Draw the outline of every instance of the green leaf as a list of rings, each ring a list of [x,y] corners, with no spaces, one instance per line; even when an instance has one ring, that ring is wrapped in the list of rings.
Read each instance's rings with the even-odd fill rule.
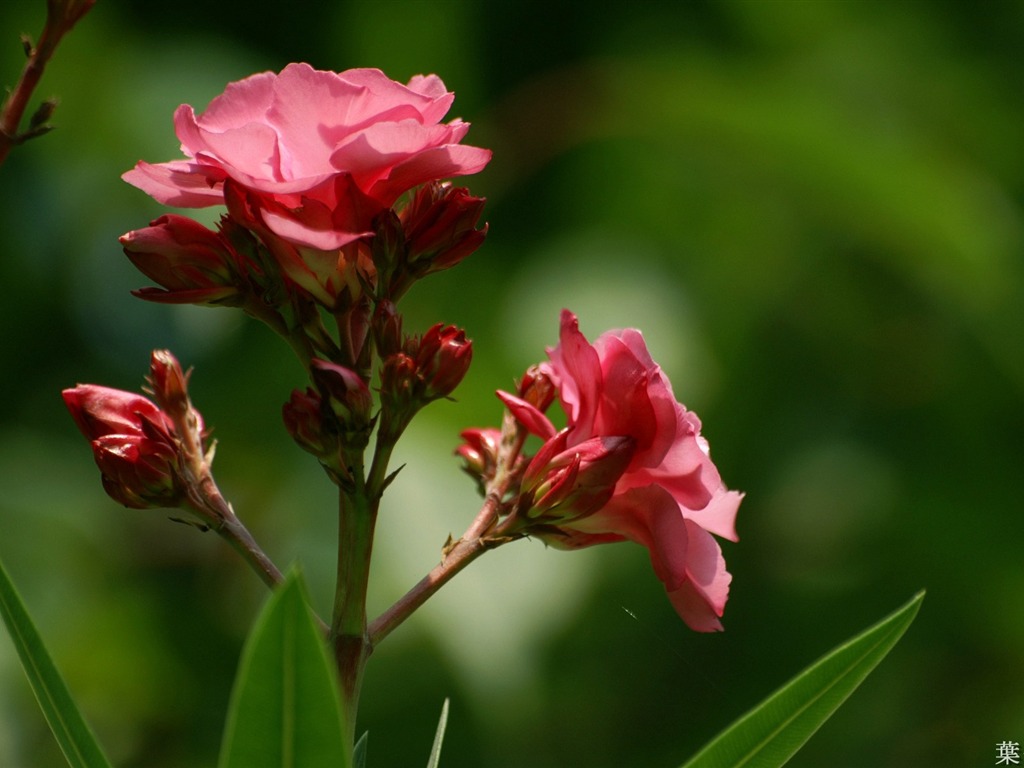
[[[353,752],[353,768],[365,768],[366,764],[368,744],[368,730],[357,740]]]
[[[700,751],[684,768],[774,768],[787,762],[853,691],[892,648],[912,622],[924,597],[923,590],[902,608],[835,649],[798,675],[733,724]]]
[[[351,766],[335,672],[327,655],[324,640],[309,609],[300,577],[293,572],[268,600],[246,643],[231,698],[219,764],[219,768],[347,768]]]
[[[446,727],[449,708],[449,700],[447,697],[443,703],[441,713],[428,763],[426,768],[437,768],[439,764],[441,749]]]
[[[56,668],[2,563],[0,563],[0,612],[13,641],[31,686],[47,721],[69,765],[75,768],[110,768],[110,763],[102,751],[71,697],[65,682]]]

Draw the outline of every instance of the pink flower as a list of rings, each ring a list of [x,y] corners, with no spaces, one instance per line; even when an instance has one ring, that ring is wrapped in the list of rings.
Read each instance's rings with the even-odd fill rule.
[[[736,541],[735,518],[742,494],[726,489],[709,455],[698,417],[676,401],[669,382],[651,358],[640,332],[634,329],[606,332],[591,345],[579,330],[576,315],[563,310],[559,346],[549,350],[550,361],[539,366],[556,386],[568,423],[563,439],[545,415],[526,400],[502,393],[502,399],[525,427],[547,441],[564,440],[566,451],[591,445],[594,439],[629,438],[633,451],[608,500],[599,510],[558,524],[556,531],[540,531],[537,535],[553,546],[572,549],[607,542],[629,540],[644,545],[674,607],[691,628],[701,631],[719,630],[731,579],[713,534]]]
[[[491,151],[460,144],[470,125],[458,119],[441,123],[455,98],[436,75],[414,77],[404,86],[374,69],[354,69],[339,73],[315,70],[307,64],[290,64],[279,74],[264,72],[231,84],[198,117],[190,105],[181,105],[175,113],[175,129],[187,159],[155,164],[140,162],[123,177],[164,204],[180,207],[204,207],[225,203],[225,187],[236,186],[252,212],[270,231],[291,244],[320,251],[333,251],[372,234],[372,218],[394,204],[403,193],[426,182],[477,173],[489,162]]]

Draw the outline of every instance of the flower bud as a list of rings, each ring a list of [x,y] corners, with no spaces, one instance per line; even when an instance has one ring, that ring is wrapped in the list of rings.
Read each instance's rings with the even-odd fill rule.
[[[476,230],[476,225],[482,213],[486,199],[470,195],[467,188],[453,187],[449,182],[431,182],[420,187],[409,204],[400,214],[405,233],[409,263],[421,274],[443,270],[456,265],[478,248],[485,238],[488,225]],[[419,272],[420,264],[425,267],[425,271]]]
[[[150,227],[128,232],[120,238],[125,254],[141,272],[160,285],[163,289],[151,287],[139,289],[133,292],[138,297],[152,301],[166,303],[188,303],[212,305],[234,305],[241,302],[236,266],[239,260],[228,240],[191,219],[169,213],[153,221]]]
[[[177,507],[183,499],[184,492],[177,471],[177,452],[174,447],[139,435],[110,434],[97,438],[91,445],[96,463],[101,472],[103,487],[110,497],[129,508]]]
[[[553,401],[556,394],[556,389],[550,376],[537,365],[532,365],[524,374],[517,387],[518,396],[542,413],[546,411]]]
[[[399,352],[386,357],[383,361],[380,371],[382,406],[385,412],[413,411],[423,403],[417,403],[419,399],[420,382],[416,361],[406,353]]]
[[[498,389],[495,394],[503,403],[518,423],[530,433],[547,440],[555,436],[556,430],[554,426],[544,413],[531,403],[521,398]]]
[[[449,396],[462,380],[469,368],[472,357],[472,342],[466,338],[464,331],[453,326],[444,326],[437,324],[427,331],[419,341],[415,356],[418,375],[424,386],[423,395],[427,401]]]
[[[282,416],[287,431],[302,449],[322,459],[334,454],[336,450],[336,438],[325,431],[323,427],[323,401],[319,394],[310,387],[304,391],[297,389],[293,391],[289,400],[282,408]]]
[[[571,447],[566,447],[569,430],[563,430],[545,443],[526,469],[521,486],[521,500],[526,503],[525,511],[528,518],[540,521],[547,525],[558,524],[585,517],[598,511],[612,496],[615,485],[628,466],[635,448],[635,441],[628,437],[595,437]]]
[[[344,437],[345,441],[354,445],[365,445],[368,440],[372,421],[373,398],[368,386],[356,373],[345,367],[315,358],[310,365],[311,376],[325,403],[337,419],[338,430]],[[325,428],[321,425],[320,431],[322,434]]]
[[[471,476],[478,480],[482,489],[494,476],[496,471],[498,458],[498,451],[501,439],[501,431],[493,428],[473,428],[462,431],[460,435],[464,442],[453,452],[465,461],[464,470]]]
[[[90,442],[96,462],[102,473],[104,488],[111,497],[128,507],[139,508],[177,506],[183,497],[184,491],[180,470],[179,450],[172,420],[151,401],[139,395],[96,385],[80,385],[62,392],[65,402],[79,429]]]
[[[377,349],[383,359],[403,350],[402,327],[402,318],[393,302],[389,300],[381,300],[376,306],[372,319],[372,328]]]
[[[151,355],[150,371],[147,379],[150,389],[161,409],[173,418],[185,415],[190,407],[187,391],[188,375],[182,369],[179,362],[169,350],[154,350]]]
[[[378,214],[374,221],[374,235],[371,248],[372,260],[379,276],[386,282],[395,269],[405,264],[407,256],[407,247],[402,224],[397,214],[390,208]]]

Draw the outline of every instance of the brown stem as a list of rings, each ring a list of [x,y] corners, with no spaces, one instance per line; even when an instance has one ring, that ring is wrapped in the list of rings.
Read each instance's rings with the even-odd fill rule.
[[[476,538],[461,538],[446,555],[444,559],[400,599],[369,625],[368,634],[371,645],[375,646],[380,642],[451,579],[486,551],[513,540],[512,537],[502,538],[474,537]]]
[[[19,127],[32,94],[37,86],[49,61],[62,37],[91,6],[92,2],[85,2],[72,12],[64,10],[55,13],[53,7],[48,15],[38,44],[28,49],[28,58],[17,83],[0,108],[0,165],[4,162],[12,146],[34,135],[31,131],[25,134],[19,134]]]
[[[441,562],[385,612],[370,624],[368,634],[371,646],[375,646],[457,574],[486,551],[519,538],[519,534],[503,535],[501,529],[496,527],[503,511],[503,500],[510,489],[518,482],[520,470],[518,459],[526,437],[525,431],[508,415],[503,424],[502,450],[499,467],[490,483],[481,509],[464,534],[446,552]]]

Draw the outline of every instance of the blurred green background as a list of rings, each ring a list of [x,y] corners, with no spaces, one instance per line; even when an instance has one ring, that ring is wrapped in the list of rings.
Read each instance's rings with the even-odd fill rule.
[[[375,65],[397,79],[435,71],[457,95],[453,113],[474,123],[467,142],[495,149],[490,168],[467,184],[488,199],[489,241],[466,264],[417,285],[405,305],[410,330],[442,320],[464,326],[476,343],[474,367],[452,403],[435,404],[415,425],[396,460],[409,463],[388,497],[375,559],[371,611],[380,612],[435,563],[448,532],[459,534],[477,510],[474,491],[451,455],[460,428],[498,423],[501,408],[493,396],[556,341],[558,309],[572,307],[590,338],[611,327],[640,326],[682,401],[699,414],[725,480],[748,493],[739,518],[740,542],[723,546],[734,580],[723,635],[695,635],[675,616],[641,548],[625,544],[566,554],[521,541],[478,561],[381,645],[368,670],[361,715],[374,767],[423,764],[444,696],[453,699],[443,763],[447,768],[675,767],[729,722],[820,654],[927,588],[923,610],[901,644],[792,762],[793,766],[992,766],[998,741],[1024,741],[1024,408],[1024,59],[1024,5],[1017,3],[747,1],[605,4],[461,1],[245,2],[101,0],[59,50],[37,96],[61,95],[54,133],[16,149],[0,171],[0,551],[78,699],[119,767],[195,768],[213,765],[241,641],[265,593],[224,544],[154,512],[125,511],[103,495],[90,454],[64,410],[58,390],[84,380],[135,390],[154,347],[170,347],[194,371],[193,396],[219,440],[218,480],[240,514],[278,563],[302,562],[323,613],[331,600],[334,518],[330,484],[284,434],[278,410],[292,388],[305,383],[284,344],[238,312],[145,304],[127,293],[142,284],[115,240],[163,211],[118,176],[137,161],[178,157],[170,115],[180,102],[201,108],[231,80],[301,59],[326,70]],[[63,766],[6,638],[0,638],[0,767]],[[13,85],[23,61],[17,33],[39,34],[45,2],[21,0],[0,7],[0,81]]]

